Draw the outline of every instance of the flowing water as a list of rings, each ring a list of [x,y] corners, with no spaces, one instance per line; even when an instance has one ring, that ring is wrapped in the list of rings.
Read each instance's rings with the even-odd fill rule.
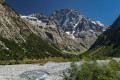
[[[25,72],[21,75],[19,76],[23,78],[24,78],[28,80],[45,80],[45,79],[48,75],[49,74],[45,72],[40,70],[32,70],[34,71],[29,71]]]
[[[27,80],[63,80],[62,76],[63,72],[64,71],[68,68],[70,67],[70,62],[65,62],[57,63],[52,62],[48,63],[44,65],[38,70],[29,71],[25,72],[19,76],[22,78],[25,78]]]

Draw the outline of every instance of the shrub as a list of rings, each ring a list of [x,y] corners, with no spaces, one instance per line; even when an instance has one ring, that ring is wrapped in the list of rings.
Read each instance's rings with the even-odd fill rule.
[[[117,70],[115,71],[120,71],[120,63],[115,60],[111,60],[108,65],[112,67],[112,69]]]
[[[68,74],[65,74],[64,72],[64,80],[118,80],[116,79],[120,80],[117,78],[116,72],[117,73],[119,69],[119,64],[118,66],[119,63],[117,61],[113,60],[111,60],[108,65],[102,65],[101,63],[102,67],[99,67],[97,62],[96,61],[92,62],[84,63],[80,66],[79,66],[74,63],[71,64],[71,68],[68,70]]]

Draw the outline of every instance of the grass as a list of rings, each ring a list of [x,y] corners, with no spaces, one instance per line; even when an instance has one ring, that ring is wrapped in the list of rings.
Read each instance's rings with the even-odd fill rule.
[[[0,61],[0,65],[8,65],[21,64],[40,64],[41,65],[50,61],[57,62],[66,62],[71,60],[66,58],[65,59],[61,57],[52,57],[54,58],[50,58],[40,59],[27,59],[27,58],[23,60],[16,60],[18,61],[14,60],[4,61]]]

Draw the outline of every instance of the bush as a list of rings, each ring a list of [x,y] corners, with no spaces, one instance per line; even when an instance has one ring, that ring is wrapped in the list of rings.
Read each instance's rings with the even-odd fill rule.
[[[120,80],[117,78],[116,72],[117,73],[120,68],[119,67],[120,64],[116,61],[115,60],[111,60],[108,65],[102,65],[101,63],[102,67],[99,67],[97,62],[96,61],[89,63],[91,62],[87,63],[84,63],[80,66],[79,66],[74,63],[71,64],[71,68],[69,69],[68,70],[68,74],[65,74],[64,72],[64,80],[118,80],[116,79]]]
[[[112,69],[117,70],[115,71],[120,71],[120,63],[115,60],[111,60],[108,65],[112,67]]]

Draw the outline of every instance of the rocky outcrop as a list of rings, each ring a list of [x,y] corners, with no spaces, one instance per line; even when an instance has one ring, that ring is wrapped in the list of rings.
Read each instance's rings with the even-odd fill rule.
[[[0,36],[2,36],[4,38],[11,40],[13,40],[18,43],[26,42],[27,35],[28,37],[30,33],[28,26],[27,28],[27,26],[20,17],[14,10],[9,7],[9,5],[7,5],[4,1],[1,5],[0,3]]]
[[[5,1],[6,0],[0,0],[0,4],[3,4]]]

